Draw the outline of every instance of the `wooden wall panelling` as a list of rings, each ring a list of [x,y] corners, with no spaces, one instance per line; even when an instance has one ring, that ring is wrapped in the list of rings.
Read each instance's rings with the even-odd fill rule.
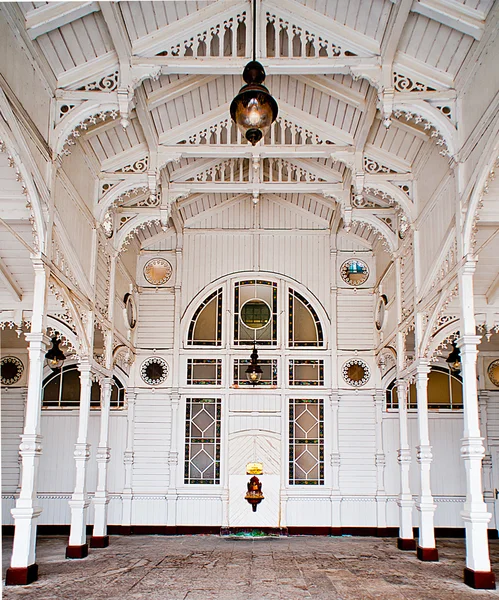
[[[172,288],[164,289],[159,289],[143,289],[139,296],[139,301],[140,305],[137,338],[137,346],[141,348],[173,348],[175,297]]]
[[[1,428],[2,450],[1,456],[2,466],[2,494],[10,494],[15,493],[19,483],[20,467],[18,460],[19,452],[20,436],[23,430],[24,418],[24,405],[26,392],[26,388],[14,387],[2,387],[1,394],[2,398],[1,407]]]

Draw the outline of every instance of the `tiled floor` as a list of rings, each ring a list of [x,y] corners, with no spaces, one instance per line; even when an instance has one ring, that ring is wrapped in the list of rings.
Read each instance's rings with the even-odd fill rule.
[[[474,591],[463,584],[464,540],[439,540],[440,563],[423,563],[417,560],[414,553],[397,551],[394,539],[347,537],[334,538],[309,536],[255,539],[231,539],[208,535],[204,536],[112,536],[109,548],[91,550],[89,556],[82,560],[66,560],[64,556],[67,537],[43,537],[38,540],[37,559],[39,566],[39,580],[29,586],[3,587],[3,599],[27,598],[34,600],[140,600],[300,600],[308,598],[334,600],[457,600],[479,598],[499,598],[499,591]],[[9,562],[12,538],[3,538],[4,575]],[[499,575],[499,541],[491,541],[491,552],[495,570]]]

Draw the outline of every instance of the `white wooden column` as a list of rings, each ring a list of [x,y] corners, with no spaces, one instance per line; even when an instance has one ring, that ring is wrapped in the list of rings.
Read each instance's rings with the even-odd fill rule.
[[[74,450],[75,468],[75,487],[69,504],[71,511],[71,518],[69,542],[66,551],[66,558],[85,558],[88,554],[88,545],[86,541],[86,520],[89,503],[86,487],[87,464],[90,454],[90,447],[88,443],[88,431],[92,381],[90,360],[86,358],[81,360],[78,366],[80,373],[80,396],[78,434]]]
[[[419,443],[417,447],[417,458],[420,468],[420,498],[416,505],[420,515],[419,540],[417,548],[417,555],[420,560],[427,561],[438,561],[438,551],[436,547],[434,529],[434,514],[436,507],[431,493],[430,476],[430,471],[432,460],[432,449],[429,438],[428,405],[427,397],[428,375],[431,367],[421,361],[416,368],[416,381]]]
[[[124,485],[122,497],[122,528],[124,533],[131,533],[132,515],[132,504],[133,496],[132,483],[134,454],[133,450],[134,446],[134,419],[136,396],[138,395],[132,390],[126,390],[127,412],[127,430],[126,447],[123,458],[124,466]]]
[[[485,455],[482,461],[482,474],[484,502],[488,505],[494,506],[494,491],[492,467],[492,458],[489,445],[487,429],[489,396],[489,392],[486,390],[479,390],[478,395],[478,400],[480,420],[480,429],[485,450]],[[496,527],[495,522],[493,527]]]
[[[167,525],[171,527],[176,527],[176,521],[177,491],[177,475],[178,457],[179,455],[177,446],[178,416],[178,412],[180,397],[177,389],[171,391],[170,397],[171,409],[171,439],[169,455],[169,484],[167,494],[168,501],[167,512]]]
[[[108,464],[110,460],[109,435],[110,402],[113,382],[112,378],[106,377],[101,382],[101,406],[100,435],[96,458],[97,464],[97,485],[95,495],[93,499],[94,515],[94,521],[93,534],[90,541],[91,548],[101,548],[109,546],[109,537],[107,533],[107,514],[109,499],[107,488],[107,478]]]
[[[461,448],[461,455],[464,461],[466,480],[466,500],[461,514],[466,529],[466,567],[464,571],[464,580],[470,587],[481,589],[495,589],[495,577],[491,570],[487,532],[488,523],[491,517],[483,500],[482,479],[482,460],[485,453],[479,423],[477,384],[477,346],[481,338],[475,335],[476,328],[474,314],[473,285],[473,276],[476,264],[474,260],[468,260],[459,272],[459,288],[461,304],[461,336],[457,343],[461,356],[461,371],[463,386],[464,429]]]
[[[413,520],[412,516],[414,503],[410,487],[410,477],[411,455],[408,432],[408,398],[409,386],[407,381],[401,379],[397,381],[397,390],[399,413],[399,442],[398,459],[400,471],[400,491],[398,499],[400,528],[399,526],[398,548],[402,550],[416,550],[416,545],[413,533]]]
[[[374,398],[375,408],[376,430],[375,428],[376,450],[375,461],[377,477],[376,503],[377,507],[377,526],[378,530],[383,530],[387,528],[386,511],[386,503],[387,503],[384,478],[385,474],[386,459],[384,451],[383,436],[383,406],[385,398],[384,390],[377,389]],[[379,531],[377,535],[383,535],[384,531]]]
[[[40,430],[42,386],[45,355],[50,339],[45,335],[48,276],[48,271],[41,258],[34,258],[33,262],[34,274],[34,291],[32,320],[30,333],[25,335],[28,342],[29,365],[28,389],[25,414],[24,430],[21,436],[20,453],[22,464],[20,491],[15,507],[11,511],[15,525],[13,549],[10,568],[6,570],[6,585],[26,585],[36,580],[38,576],[38,567],[36,563],[36,539],[37,521],[42,509],[37,506],[37,480],[40,454],[42,450]]]
[[[338,418],[340,398],[338,392],[333,392],[330,397],[331,409],[331,474],[332,478],[331,487],[331,500],[332,504],[331,509],[332,510],[331,519],[332,535],[341,535],[341,509],[340,472],[339,432],[339,422]]]

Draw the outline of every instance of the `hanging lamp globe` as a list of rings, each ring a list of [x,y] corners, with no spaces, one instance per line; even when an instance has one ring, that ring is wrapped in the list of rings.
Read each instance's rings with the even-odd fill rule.
[[[255,345],[252,352],[250,356],[250,363],[245,372],[248,380],[255,387],[260,381],[263,373],[262,369],[258,363],[258,355],[257,350]]]
[[[446,360],[452,373],[459,373],[461,370],[461,361],[460,352],[454,341],[452,344],[453,349]]]
[[[253,146],[265,136],[278,115],[278,104],[263,84],[266,75],[264,68],[258,61],[252,60],[245,67],[243,74],[243,80],[247,83],[239,91],[238,95],[233,100],[230,107],[230,114],[242,134]]]
[[[61,341],[55,337],[51,338],[52,346],[45,355],[46,363],[53,371],[59,370],[62,366],[66,357],[59,347]]]

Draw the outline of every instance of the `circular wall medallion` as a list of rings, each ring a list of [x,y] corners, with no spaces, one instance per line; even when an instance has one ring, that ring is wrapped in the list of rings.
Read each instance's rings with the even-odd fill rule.
[[[131,294],[126,294],[124,298],[127,323],[130,329],[134,329],[136,325],[137,321],[137,317],[136,308],[135,302]]]
[[[154,258],[147,262],[144,267],[143,272],[145,279],[151,284],[156,286],[163,285],[170,280],[172,273],[172,265],[166,259],[160,258]]]
[[[487,372],[490,380],[495,386],[499,387],[499,360],[494,360],[488,367]]]
[[[24,370],[24,366],[22,362],[19,358],[12,356],[5,356],[0,362],[0,369],[1,385],[12,385],[18,382],[22,375]]]
[[[378,300],[376,311],[375,324],[377,330],[379,331],[383,328],[386,315],[386,311],[387,299],[386,295],[382,294]]]
[[[163,359],[158,357],[152,357],[145,360],[141,365],[140,372],[142,378],[144,382],[150,385],[158,385],[164,382],[168,375],[169,370],[167,362]]]
[[[240,318],[243,324],[249,328],[254,329],[262,329],[268,324],[271,318],[271,310],[269,306],[265,301],[255,298],[253,298],[245,302],[241,309]]]
[[[364,283],[369,278],[369,270],[367,266],[363,261],[356,259],[349,259],[342,264],[340,271],[342,279],[348,284],[354,286],[358,286]]]
[[[370,377],[370,370],[367,364],[363,361],[359,359],[352,359],[343,364],[342,371],[344,380],[349,384],[355,387],[360,387],[366,384]]]

